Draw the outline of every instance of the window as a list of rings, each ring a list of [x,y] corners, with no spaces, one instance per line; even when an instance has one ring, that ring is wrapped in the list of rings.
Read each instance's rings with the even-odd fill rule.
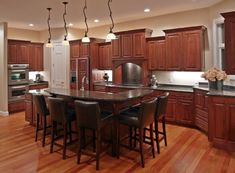
[[[222,69],[224,69],[225,55],[225,50],[224,52],[225,46],[224,41],[225,43],[224,30],[224,19],[221,18],[219,19],[214,20],[213,27],[213,37],[214,49],[213,53],[214,57],[214,66],[218,67]]]

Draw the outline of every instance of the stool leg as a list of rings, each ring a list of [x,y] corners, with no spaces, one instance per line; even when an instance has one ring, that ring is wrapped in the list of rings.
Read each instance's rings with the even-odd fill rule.
[[[85,148],[86,144],[86,139],[85,132],[85,128],[82,128],[81,130],[82,136],[82,140],[83,138],[82,142],[83,146],[82,144],[82,148]]]
[[[43,139],[42,144],[43,148],[45,146],[45,142],[47,127],[47,119],[45,115],[43,115]]]
[[[119,159],[120,151],[120,125],[118,122],[117,127],[117,139],[118,137],[116,146],[117,150],[117,154],[116,152],[117,156],[118,160]]]
[[[71,123],[73,122],[69,122],[68,124],[69,128],[69,140],[71,144],[72,141],[72,130]]]
[[[38,138],[39,124],[39,114],[37,112],[36,117],[36,124],[35,137],[35,142],[36,142]]]
[[[155,153],[154,144],[153,131],[153,124],[151,124],[150,127],[150,135],[151,141],[152,153],[154,159],[155,157]]]
[[[63,159],[66,159],[66,154],[67,140],[67,123],[64,123],[63,127],[64,133],[63,147]]]
[[[52,123],[51,135],[51,139],[50,152],[51,154],[53,152],[54,138],[56,127],[56,125],[54,121]]]
[[[136,140],[137,136],[137,128],[134,128],[134,146],[136,149],[136,144],[137,138]]]
[[[96,136],[97,137],[96,142],[96,170],[99,170],[99,165],[100,153],[101,139],[101,134],[100,129],[97,129]]]
[[[155,134],[156,140],[157,150],[158,154],[160,154],[160,150],[159,139],[159,135],[158,126],[158,122],[159,121],[155,120]]]
[[[163,128],[164,138],[165,146],[167,146],[167,140],[166,131],[165,120],[165,116],[163,116],[162,120],[162,124]]]
[[[81,128],[78,128],[78,144],[77,157],[77,164],[81,163],[80,162],[81,154],[82,142],[81,138],[82,140],[81,132]]]
[[[96,150],[96,134],[94,129],[92,130],[93,132],[93,152],[97,151]]]
[[[132,127],[129,127],[129,137],[130,135],[129,140],[129,147],[132,148]]]
[[[141,164],[143,168],[145,167],[144,158],[143,143],[143,129],[141,128],[139,128],[139,136],[140,150],[141,160]]]

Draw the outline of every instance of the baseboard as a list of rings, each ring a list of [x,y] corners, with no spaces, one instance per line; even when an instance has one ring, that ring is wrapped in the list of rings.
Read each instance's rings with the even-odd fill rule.
[[[9,112],[7,111],[0,111],[0,116],[9,116]]]

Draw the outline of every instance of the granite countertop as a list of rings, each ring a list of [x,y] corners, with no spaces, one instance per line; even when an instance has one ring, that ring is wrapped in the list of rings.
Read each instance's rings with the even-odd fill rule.
[[[48,92],[44,91],[47,89],[37,89],[33,90],[29,90],[28,93],[35,95],[33,94],[39,94],[47,96],[51,96]]]
[[[49,93],[50,94],[55,95],[66,96],[77,99],[92,101],[106,101],[117,102],[121,102],[133,99],[144,97],[144,96],[152,93],[154,91],[147,89],[140,89],[130,90],[122,92],[116,93],[103,92],[97,91],[83,91],[79,90],[61,89],[51,88],[49,89],[45,89],[44,91]]]
[[[34,82],[29,82],[30,87],[31,86],[35,85],[39,85],[48,84],[48,81],[42,81],[38,82],[32,81]]]
[[[194,92],[194,89],[199,89],[204,91],[208,91],[207,95],[216,96],[222,96],[231,97],[235,97],[235,87],[233,86],[229,86],[225,85],[223,91],[211,90],[209,90],[208,85],[209,84],[202,84],[191,86],[179,85],[161,84],[159,86],[155,87],[137,86],[132,86],[120,85],[109,83],[108,84],[104,82],[98,82],[94,84],[99,86],[114,87],[127,88],[134,89],[139,88],[157,90],[173,91],[186,92]]]

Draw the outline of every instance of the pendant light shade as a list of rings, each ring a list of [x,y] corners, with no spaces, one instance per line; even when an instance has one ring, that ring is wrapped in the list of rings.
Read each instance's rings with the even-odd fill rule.
[[[85,0],[85,4],[83,10],[84,17],[86,28],[84,37],[82,38],[82,42],[85,43],[89,43],[90,42],[90,38],[88,36],[88,32],[89,30],[87,22],[86,9],[87,11],[87,1]]]
[[[116,39],[116,37],[114,33],[113,34],[114,23],[112,15],[112,12],[110,4],[112,1],[113,0],[108,0],[108,5],[110,16],[109,14],[112,24],[111,28],[110,26],[110,31],[107,36],[107,40],[111,40]]]
[[[51,8],[47,8],[48,12],[48,20],[47,18],[48,30],[49,36],[48,41],[46,45],[46,47],[50,48],[54,46],[52,45],[51,40],[51,30],[50,23],[51,17],[50,19]]]
[[[68,33],[67,25],[65,17],[67,14],[66,5],[67,7],[68,2],[63,2],[64,6],[64,11],[63,16],[64,26],[65,32],[64,39],[62,44],[66,46],[70,44],[69,43],[67,39]]]

